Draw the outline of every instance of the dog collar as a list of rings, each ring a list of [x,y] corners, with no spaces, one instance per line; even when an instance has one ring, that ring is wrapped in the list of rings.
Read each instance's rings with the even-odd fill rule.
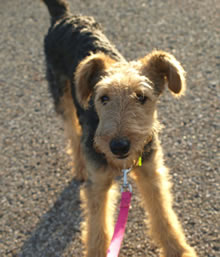
[[[134,161],[134,163],[133,167],[141,167],[144,161],[148,159],[151,155],[153,152],[152,145],[153,139],[153,135],[151,135],[148,140],[143,149],[143,151],[137,160]]]

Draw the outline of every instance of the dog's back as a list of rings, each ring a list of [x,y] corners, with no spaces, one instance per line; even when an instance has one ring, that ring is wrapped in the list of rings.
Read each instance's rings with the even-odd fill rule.
[[[41,0],[47,5],[51,18],[51,26],[45,38],[44,45],[47,67],[47,77],[49,82],[50,90],[54,99],[56,109],[65,89],[65,85],[64,81],[70,80],[73,94],[74,94],[74,74],[77,66],[84,58],[92,53],[102,52],[116,60],[122,60],[123,58],[116,48],[111,44],[107,38],[102,32],[101,26],[91,17],[76,15],[72,15],[69,10],[69,6],[65,0]],[[75,101],[75,105],[78,106],[77,101],[73,95]],[[57,77],[53,77],[55,73]]]
[[[91,17],[71,14],[68,5],[65,0],[41,0],[47,5],[51,18],[51,25],[45,38],[44,45],[45,55],[46,59],[47,79],[49,83],[49,89],[53,98],[56,112],[62,116],[66,127],[71,128],[71,131],[67,130],[68,137],[74,145],[71,149],[79,149],[78,145],[80,144],[76,131],[73,131],[79,122],[83,131],[83,139],[89,149],[89,153],[92,154],[94,160],[98,160],[99,162],[103,162],[103,158],[101,154],[96,153],[93,148],[93,138],[98,122],[97,114],[94,110],[93,100],[91,99],[89,109],[84,109],[79,103],[79,101],[76,96],[75,81],[74,79],[76,70],[80,62],[88,56],[100,52],[105,54],[115,60],[119,61],[124,59],[114,46],[103,33],[100,25]],[[81,170],[83,169],[77,166],[76,170]],[[87,124],[88,122],[91,126],[88,128]]]

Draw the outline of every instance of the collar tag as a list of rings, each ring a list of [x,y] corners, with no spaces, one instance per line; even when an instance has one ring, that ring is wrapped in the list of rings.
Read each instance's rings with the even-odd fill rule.
[[[142,157],[140,156],[138,160],[138,165],[139,167],[142,166]]]

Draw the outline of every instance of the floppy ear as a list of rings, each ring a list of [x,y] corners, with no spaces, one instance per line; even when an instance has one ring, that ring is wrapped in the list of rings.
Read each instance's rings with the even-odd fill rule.
[[[96,53],[98,54],[93,54],[87,57],[82,61],[81,61],[76,70],[75,75],[76,92],[76,96],[80,104],[85,108],[87,108],[88,104],[88,102],[92,93],[94,87],[99,80],[100,80],[106,69],[110,64],[114,62],[111,58],[102,53]]]
[[[156,51],[156,50],[146,56],[142,59],[140,60],[142,64],[142,73],[146,76],[154,83],[155,87],[155,89],[159,94],[162,93],[166,83],[168,83],[168,88],[177,96],[179,96],[183,94],[186,86],[185,81],[185,72],[181,65],[176,59],[174,56],[166,52],[162,51]]]

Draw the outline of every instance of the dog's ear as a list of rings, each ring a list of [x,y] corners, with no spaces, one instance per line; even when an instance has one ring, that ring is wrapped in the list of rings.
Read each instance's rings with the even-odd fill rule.
[[[92,93],[93,89],[96,84],[101,78],[105,73],[105,71],[114,61],[109,57],[102,53],[96,53],[98,54],[93,54],[87,57],[82,61],[81,61],[76,70],[75,75],[76,92],[76,96],[80,104],[85,108],[87,108],[88,104],[88,102]]]
[[[162,51],[156,51],[156,50],[151,53],[147,55],[142,59],[139,61],[141,61],[142,73],[146,76],[154,83],[156,92],[159,94],[162,93],[163,90],[167,82],[168,88],[177,96],[179,96],[183,94],[186,86],[185,79],[185,72],[181,65],[176,59],[174,56],[166,52]]]

